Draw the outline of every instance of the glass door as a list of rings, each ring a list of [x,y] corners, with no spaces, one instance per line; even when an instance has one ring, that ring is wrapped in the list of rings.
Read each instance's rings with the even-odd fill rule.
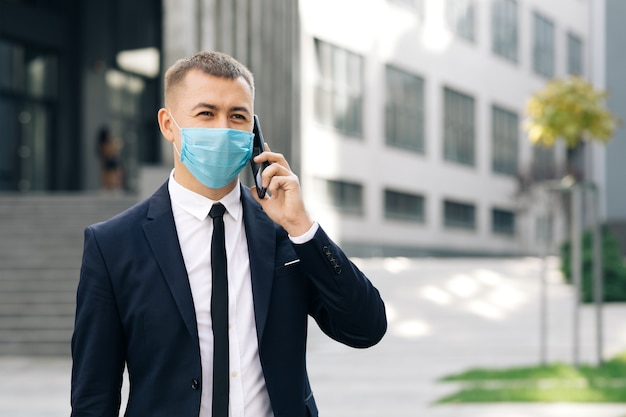
[[[25,45],[0,39],[0,125],[3,129],[3,133],[0,137],[0,190],[15,190],[19,191],[46,190],[48,185],[48,179],[52,165],[50,160],[53,132],[52,126],[56,105],[58,77],[58,59],[55,54],[31,48]]]

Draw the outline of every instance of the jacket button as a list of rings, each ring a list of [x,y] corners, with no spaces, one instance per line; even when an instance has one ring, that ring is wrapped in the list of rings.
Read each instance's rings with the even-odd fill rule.
[[[198,379],[192,379],[191,386],[192,389],[194,390],[198,390],[200,387],[200,383]]]

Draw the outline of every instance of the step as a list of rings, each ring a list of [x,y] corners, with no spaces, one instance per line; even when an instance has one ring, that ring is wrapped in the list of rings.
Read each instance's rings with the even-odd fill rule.
[[[28,329],[0,329],[0,341],[3,343],[18,343],[22,342],[29,343],[45,343],[49,342],[60,343],[69,343],[71,340],[73,329],[69,328],[40,329],[36,330]]]
[[[26,292],[75,292],[77,285],[77,279],[75,279],[64,277],[56,279],[40,279],[36,276],[31,278],[11,279],[2,279],[0,283],[3,293],[9,294],[13,293]]]
[[[5,356],[11,356],[16,357],[20,356],[41,357],[70,357],[71,353],[70,342],[65,340],[51,341],[34,340],[36,341],[25,341],[21,340],[17,341],[6,341],[0,340],[0,355]]]
[[[80,269],[82,253],[82,246],[81,249],[67,250],[49,250],[34,256],[28,256],[25,254],[13,251],[0,256],[0,263],[5,268],[10,268],[19,269],[23,268],[32,269],[66,269],[73,266],[76,270]]]
[[[30,308],[32,304],[43,303],[65,303],[69,300],[73,300],[75,293],[74,291],[54,292],[50,291],[46,292],[21,292],[5,293],[3,290],[0,294],[0,303],[14,305],[16,311],[19,311]]]
[[[26,356],[30,355],[37,356],[62,356],[69,355],[70,351],[70,345],[72,334],[72,329],[66,329],[40,330],[35,331],[30,329],[19,331],[0,329],[0,352],[5,356]]]
[[[24,267],[20,268],[12,268],[0,267],[0,286],[4,282],[8,282],[14,280],[25,281],[54,281],[66,279],[69,277],[73,278],[76,283],[78,280],[79,265],[78,267],[62,268],[28,268]]]
[[[74,320],[76,291],[79,278],[82,253],[84,228],[91,224],[106,220],[136,203],[135,196],[115,196],[100,194],[67,193],[63,194],[28,194],[0,193],[0,289],[0,355],[68,355]]]
[[[67,315],[25,316],[0,316],[0,331],[19,331],[17,332],[32,330],[38,332],[43,330],[48,331],[57,329],[64,330],[73,329],[74,321],[74,315]]]
[[[0,316],[8,317],[9,316],[25,316],[40,317],[50,315],[60,316],[62,317],[73,316],[75,312],[75,297],[72,297],[70,301],[69,296],[67,302],[52,302],[48,301],[34,304],[29,304],[27,306],[15,303],[0,303]]]

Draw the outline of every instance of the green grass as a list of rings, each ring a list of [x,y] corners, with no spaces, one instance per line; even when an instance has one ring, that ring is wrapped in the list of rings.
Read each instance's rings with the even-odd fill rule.
[[[452,382],[461,384],[457,392],[440,399],[437,403],[513,402],[626,402],[626,351],[598,366],[584,365],[577,367],[559,363],[542,366],[509,368],[505,369],[473,369],[457,374],[449,375],[439,380],[442,382]]]

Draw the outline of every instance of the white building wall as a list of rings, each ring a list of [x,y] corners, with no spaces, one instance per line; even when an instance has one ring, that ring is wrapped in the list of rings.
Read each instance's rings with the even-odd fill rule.
[[[516,210],[522,205],[515,195],[518,187],[516,178],[492,173],[491,167],[491,105],[496,104],[515,111],[523,121],[525,102],[532,92],[542,87],[547,80],[534,74],[532,67],[532,13],[536,10],[554,22],[556,42],[556,77],[565,76],[567,62],[566,39],[567,29],[582,37],[585,53],[589,55],[590,0],[519,0],[519,63],[511,63],[491,52],[491,0],[477,0],[476,42],[471,43],[452,34],[445,27],[443,0],[425,0],[425,14],[423,20],[414,10],[386,0],[300,0],[302,95],[301,120],[302,134],[302,157],[301,179],[309,210],[337,240],[350,247],[361,245],[361,253],[380,254],[392,248],[404,248],[406,253],[435,252],[516,254],[537,253],[533,210],[518,212],[515,238],[496,236],[491,231],[491,211],[493,207]],[[364,106],[362,138],[349,137],[316,121],[314,109],[316,62],[314,42],[316,38],[360,55],[364,58]],[[384,136],[385,64],[391,64],[423,78],[425,82],[426,139],[424,155],[387,147]],[[476,160],[472,168],[443,160],[442,120],[444,85],[475,98]],[[354,181],[364,185],[364,212],[362,216],[339,215],[333,208],[322,205],[314,185],[316,178]],[[426,222],[421,224],[385,220],[383,194],[386,186],[425,196]],[[446,229],[443,225],[443,199],[467,202],[476,205],[477,229],[470,231]],[[520,169],[527,169],[532,153],[530,145],[520,126],[519,139]],[[600,72],[602,64],[595,60],[593,73]],[[602,41],[595,37],[593,48],[601,48]],[[563,162],[563,149],[559,149],[559,161]],[[602,149],[596,149],[596,158],[601,158]],[[589,67],[589,60],[585,60],[585,72]]]

